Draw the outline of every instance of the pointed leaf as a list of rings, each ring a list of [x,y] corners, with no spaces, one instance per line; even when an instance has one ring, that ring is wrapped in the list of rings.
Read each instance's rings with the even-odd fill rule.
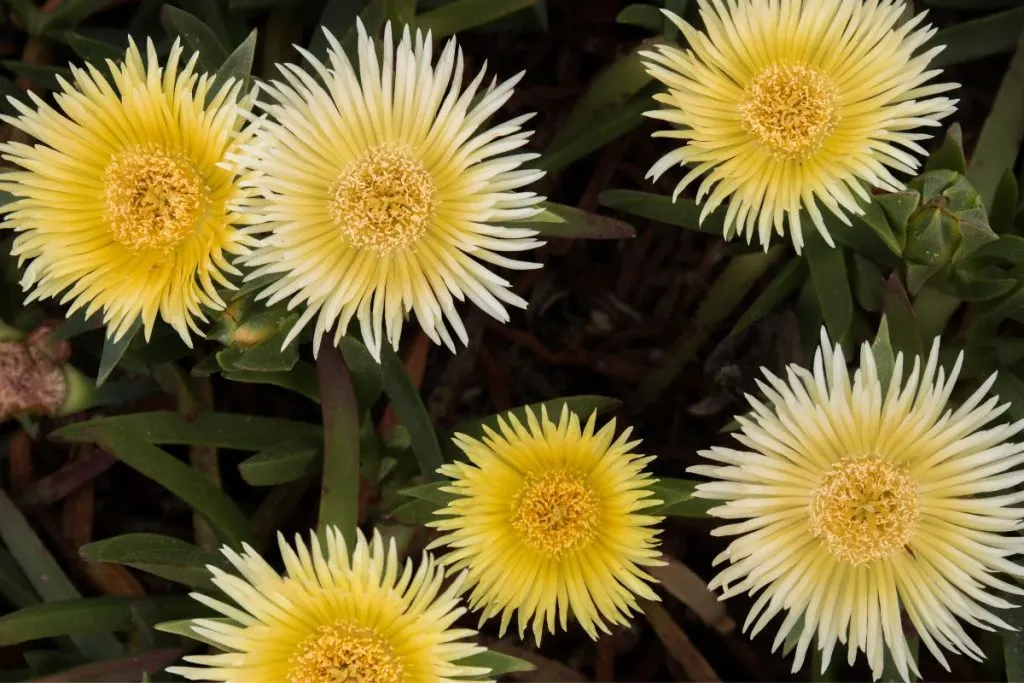
[[[430,31],[435,40],[472,29],[513,13],[535,4],[539,0],[504,0],[500,3],[493,0],[452,0],[451,2],[416,16],[416,25],[425,31]]]
[[[877,370],[877,374],[884,396],[890,384],[895,364],[895,354],[890,340],[888,324],[885,316],[883,315],[876,337],[872,343],[871,348]]]
[[[920,50],[924,50],[941,45],[946,48],[933,58],[929,68],[942,68],[1014,50],[1024,27],[1024,8],[1016,8],[1008,11],[992,14],[976,19],[959,23],[940,30]]]
[[[479,667],[485,667],[491,670],[487,679],[493,679],[511,673],[532,671],[536,668],[529,662],[515,657],[491,650],[487,650],[455,662],[458,666]]]
[[[384,343],[381,353],[384,387],[391,399],[394,411],[399,421],[408,431],[412,438],[412,447],[423,474],[429,479],[435,479],[439,476],[436,471],[444,462],[442,452],[428,413],[420,396],[419,390],[412,383],[399,356],[389,344]]]
[[[246,517],[230,497],[207,478],[183,462],[149,443],[132,432],[110,423],[98,420],[90,423],[79,432],[81,438],[90,440],[132,468],[170,491],[207,520],[220,539],[231,546],[237,546],[250,540],[251,535]]]
[[[257,30],[253,29],[245,40],[234,49],[217,70],[215,83],[221,87],[228,79],[241,80],[247,80],[251,74],[257,41]]]
[[[942,145],[927,159],[925,167],[925,171],[949,170],[962,175],[967,172],[967,162],[963,148],[962,129],[958,123],[954,123],[948,129]]]
[[[64,39],[75,52],[86,61],[98,64],[104,63],[108,59],[118,61],[124,58],[125,49],[116,45],[71,31],[64,33]]]
[[[204,445],[248,451],[258,451],[276,443],[299,437],[320,438],[321,430],[320,425],[283,419],[232,413],[202,412],[189,420],[175,411],[128,414],[69,424],[50,433],[49,438],[57,441],[88,442],[93,429],[129,432],[148,444],[175,445]]]
[[[807,236],[805,252],[814,288],[829,334],[834,341],[842,340],[848,331],[852,321],[853,309],[849,279],[842,250],[828,246],[818,234],[815,233]]]
[[[625,222],[616,219],[587,212],[569,206],[546,202],[541,205],[545,208],[542,213],[527,220],[516,223],[516,227],[521,227],[536,230],[540,237],[551,237],[581,239],[618,239],[635,237],[635,230]]]
[[[118,564],[128,566],[207,592],[216,591],[208,565],[229,569],[226,560],[218,553],[208,551],[176,538],[150,533],[132,533],[86,544],[79,549],[81,556],[88,561]]]
[[[1011,169],[1007,168],[1004,172],[996,188],[988,216],[989,223],[994,232],[1001,234],[1008,233],[1013,230],[1018,207],[1018,188],[1017,181]]]
[[[707,511],[718,504],[714,501],[696,497],[696,487],[699,482],[690,480],[667,478],[660,478],[657,482],[650,487],[654,494],[653,498],[663,501],[660,506],[646,509],[644,514],[652,514],[670,516],[695,517],[701,518],[707,516]]]
[[[229,53],[214,31],[204,22],[195,16],[172,5],[165,4],[161,11],[161,22],[169,34],[180,36],[184,44],[199,54],[199,66],[212,74],[228,59]]]
[[[738,334],[760,320],[778,306],[789,296],[801,286],[808,276],[808,269],[806,259],[799,257],[794,257],[777,274],[735,324],[729,334],[734,335]]]
[[[140,317],[118,340],[114,341],[108,336],[104,340],[96,383],[97,387],[101,386],[109,377],[111,373],[122,358],[127,349],[142,326],[142,321]]]
[[[447,492],[442,489],[451,485],[451,483],[447,481],[434,482],[407,488],[398,492],[403,495],[432,503],[437,507],[446,507],[456,496],[454,494]]]
[[[701,209],[693,200],[682,197],[673,202],[671,197],[630,190],[606,190],[599,195],[599,203],[603,206],[671,225],[719,236],[723,235],[725,210],[720,208],[708,216],[703,223],[698,223]]]
[[[321,441],[309,438],[279,443],[262,450],[238,465],[239,471],[243,479],[252,486],[270,486],[286,483],[317,474],[321,470],[323,455],[323,445]]]
[[[69,635],[80,636],[100,632],[135,630],[142,623],[153,623],[160,620],[200,614],[206,611],[198,602],[186,597],[168,596],[152,598],[98,597],[45,603],[24,608],[0,618],[0,646],[8,646],[38,639]]]
[[[351,373],[353,386],[358,404],[362,410],[369,410],[376,402],[383,390],[383,377],[381,365],[376,361],[361,341],[349,336],[343,336],[338,344],[346,365]]]

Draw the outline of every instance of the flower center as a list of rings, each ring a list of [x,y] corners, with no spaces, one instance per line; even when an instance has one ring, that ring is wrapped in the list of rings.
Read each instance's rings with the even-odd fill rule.
[[[330,190],[329,212],[332,219],[353,246],[384,254],[414,243],[426,232],[439,203],[437,188],[431,175],[423,163],[414,157],[410,148],[403,145],[385,144],[369,149],[345,167]]]
[[[301,643],[290,661],[287,683],[340,683],[344,682],[375,683],[399,683],[403,678],[402,664],[395,655],[387,641],[374,630],[343,622],[323,626]]]
[[[773,64],[755,77],[746,88],[746,101],[740,105],[741,123],[744,129],[769,149],[773,157],[800,161],[814,153],[833,130],[840,117],[837,108],[838,89],[831,80],[812,68],[799,65],[783,65]]]
[[[842,459],[823,478],[810,503],[810,518],[812,533],[823,540],[830,552],[840,560],[856,565],[880,559],[901,551],[907,544],[917,526],[920,516],[919,497],[914,481],[903,468],[878,456],[854,457]]]
[[[168,153],[156,147],[143,146],[114,155],[103,174],[105,195],[104,218],[115,241],[134,252],[151,249],[169,252],[192,233],[208,202],[208,191],[203,179],[190,162],[180,155]]]
[[[588,543],[593,537],[597,529],[599,506],[598,497],[581,475],[563,470],[536,475],[530,475],[512,503],[512,525],[528,546],[547,557],[558,558]]]

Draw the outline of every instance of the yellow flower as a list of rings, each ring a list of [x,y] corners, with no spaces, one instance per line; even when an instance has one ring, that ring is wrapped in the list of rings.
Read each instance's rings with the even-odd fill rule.
[[[463,578],[455,579],[442,593],[443,570],[425,553],[417,570],[410,559],[402,566],[393,539],[387,548],[377,532],[369,543],[359,531],[351,557],[344,538],[335,527],[327,530],[327,555],[313,534],[308,547],[298,536],[293,550],[281,536],[278,543],[288,576],[282,577],[249,546],[240,554],[226,548],[222,552],[242,576],[231,575],[211,566],[213,581],[238,607],[198,593],[192,596],[228,618],[193,620],[192,627],[198,638],[219,644],[222,654],[186,656],[186,661],[200,666],[167,669],[190,680],[233,681],[240,683],[319,683],[323,681],[360,681],[366,683],[430,683],[486,676],[488,669],[458,663],[485,650],[464,640],[476,632],[451,626],[466,611],[459,604],[458,594]]]
[[[699,497],[727,501],[709,513],[735,522],[716,529],[715,535],[737,536],[717,560],[731,563],[710,584],[723,589],[723,598],[742,593],[759,594],[743,626],[756,635],[780,610],[788,612],[775,639],[775,648],[789,637],[797,640],[793,672],[799,669],[815,635],[824,673],[837,642],[845,644],[850,664],[864,650],[875,680],[881,675],[885,648],[905,681],[917,670],[901,621],[905,614],[930,652],[948,669],[942,648],[978,659],[984,656],[957,619],[985,629],[1010,627],[990,610],[1012,606],[996,592],[1024,593],[1019,586],[996,577],[1001,572],[1024,578],[1024,569],[1009,557],[1024,550],[1024,540],[1016,533],[1022,524],[1024,494],[1012,490],[1023,481],[1024,445],[1009,440],[1024,427],[1024,422],[991,425],[1009,406],[988,395],[996,376],[987,380],[955,410],[948,405],[962,362],[962,355],[948,376],[938,365],[938,338],[923,366],[919,356],[905,380],[903,355],[897,356],[890,381],[881,380],[870,346],[864,345],[852,381],[840,346],[831,347],[824,332],[811,372],[798,366],[788,367],[786,382],[765,370],[764,403],[751,397],[752,415],[738,418],[743,429],[735,436],[745,450],[717,447],[701,454],[719,464],[694,466],[689,471],[717,480],[697,487]]]
[[[937,46],[915,55],[936,32],[929,26],[918,28],[925,16],[924,12],[900,24],[905,5],[901,0],[700,0],[703,33],[670,12],[665,14],[680,28],[689,46],[686,51],[664,44],[645,54],[648,73],[669,88],[654,99],[667,107],[647,114],[675,126],[656,135],[684,142],[654,164],[647,175],[656,179],[676,164],[694,166],[675,188],[673,200],[695,179],[705,175],[696,196],[703,203],[701,221],[726,200],[725,237],[742,233],[749,243],[755,233],[766,249],[773,229],[782,236],[787,228],[798,251],[803,243],[801,210],[805,210],[816,229],[831,246],[832,242],[818,203],[849,226],[848,214],[863,214],[860,204],[871,199],[865,184],[896,192],[904,187],[890,169],[913,175],[920,163],[911,153],[927,153],[917,142],[930,136],[910,131],[934,125],[955,111],[956,100],[933,96],[958,87],[950,83],[925,85],[939,70],[928,70],[929,61],[944,48]]]
[[[614,420],[595,433],[596,412],[582,427],[579,417],[564,407],[557,425],[542,408],[540,419],[528,408],[525,426],[511,413],[498,420],[500,435],[487,427],[482,442],[461,434],[454,439],[469,461],[446,464],[439,471],[454,480],[445,490],[455,497],[430,525],[447,532],[433,544],[449,546],[441,561],[454,570],[467,569],[470,607],[482,610],[481,623],[500,612],[502,634],[517,611],[520,638],[531,620],[535,640],[539,643],[546,623],[549,631],[555,633],[556,613],[564,630],[570,612],[593,639],[599,629],[608,632],[607,624],[628,624],[629,613],[640,610],[634,595],[650,600],[659,599],[646,583],[655,580],[640,567],[660,565],[655,517],[641,512],[660,503],[649,487],[655,482],[643,467],[653,459],[632,453],[640,441],[630,441],[628,428],[616,440]]]
[[[182,47],[175,41],[165,66],[160,66],[153,43],[148,41],[146,59],[132,41],[122,63],[109,62],[113,86],[96,67],[72,68],[73,84],[60,77],[61,91],[55,94],[58,111],[30,92],[35,109],[11,99],[21,116],[1,118],[39,141],[34,147],[11,141],[0,146],[3,158],[21,168],[0,174],[0,189],[15,195],[0,211],[7,213],[3,226],[18,231],[12,252],[28,264],[21,282],[29,300],[61,297],[62,302],[70,301],[69,314],[83,307],[89,317],[101,309],[108,336],[116,341],[140,320],[147,340],[159,314],[191,346],[190,331],[198,331],[197,320],[206,321],[202,308],[221,309],[225,305],[216,287],[233,287],[224,274],[240,274],[228,261],[229,256],[243,254],[254,241],[232,226],[247,221],[229,207],[244,194],[234,167],[224,157],[249,135],[241,130],[249,99],[238,100],[242,82],[214,83],[212,76],[195,74],[196,54],[179,71]]]
[[[531,132],[520,129],[532,114],[484,127],[510,96],[521,75],[482,90],[483,71],[463,90],[463,57],[452,39],[433,67],[430,36],[405,30],[396,50],[389,22],[378,47],[359,23],[358,64],[354,69],[336,39],[327,31],[329,66],[303,51],[315,77],[294,65],[281,66],[282,78],[263,87],[271,100],[260,104],[271,119],[239,160],[259,173],[254,183],[260,197],[248,205],[266,221],[254,229],[265,234],[261,246],[246,262],[256,269],[248,277],[281,276],[259,294],[271,304],[283,300],[306,307],[284,344],[288,344],[314,317],[314,351],[332,327],[336,344],[354,317],[370,350],[377,358],[384,340],[397,347],[404,318],[412,311],[431,340],[455,349],[451,331],[465,345],[468,336],[453,301],[467,298],[496,319],[507,322],[506,304],[525,308],[526,302],[510,291],[510,283],[489,270],[491,265],[520,269],[539,267],[501,254],[539,247],[532,230],[504,224],[537,215],[542,197],[519,189],[542,177],[542,172],[518,168],[537,154],[507,154],[527,143]]]

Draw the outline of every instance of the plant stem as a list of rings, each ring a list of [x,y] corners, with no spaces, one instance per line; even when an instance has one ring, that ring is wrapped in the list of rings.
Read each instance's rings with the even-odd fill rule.
[[[318,352],[317,369],[323,419],[324,451],[318,531],[322,539],[327,526],[337,526],[350,544],[354,537],[358,518],[360,475],[359,448],[359,414],[349,371],[339,350],[332,344],[324,342]]]

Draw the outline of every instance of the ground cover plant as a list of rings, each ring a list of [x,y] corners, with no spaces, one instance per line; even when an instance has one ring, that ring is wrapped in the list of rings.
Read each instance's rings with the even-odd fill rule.
[[[9,0],[0,3],[0,420],[0,681],[282,681],[1019,680],[1023,678],[1024,511],[1024,229],[1018,156],[1024,131],[1024,6],[1013,0],[314,0]]]

